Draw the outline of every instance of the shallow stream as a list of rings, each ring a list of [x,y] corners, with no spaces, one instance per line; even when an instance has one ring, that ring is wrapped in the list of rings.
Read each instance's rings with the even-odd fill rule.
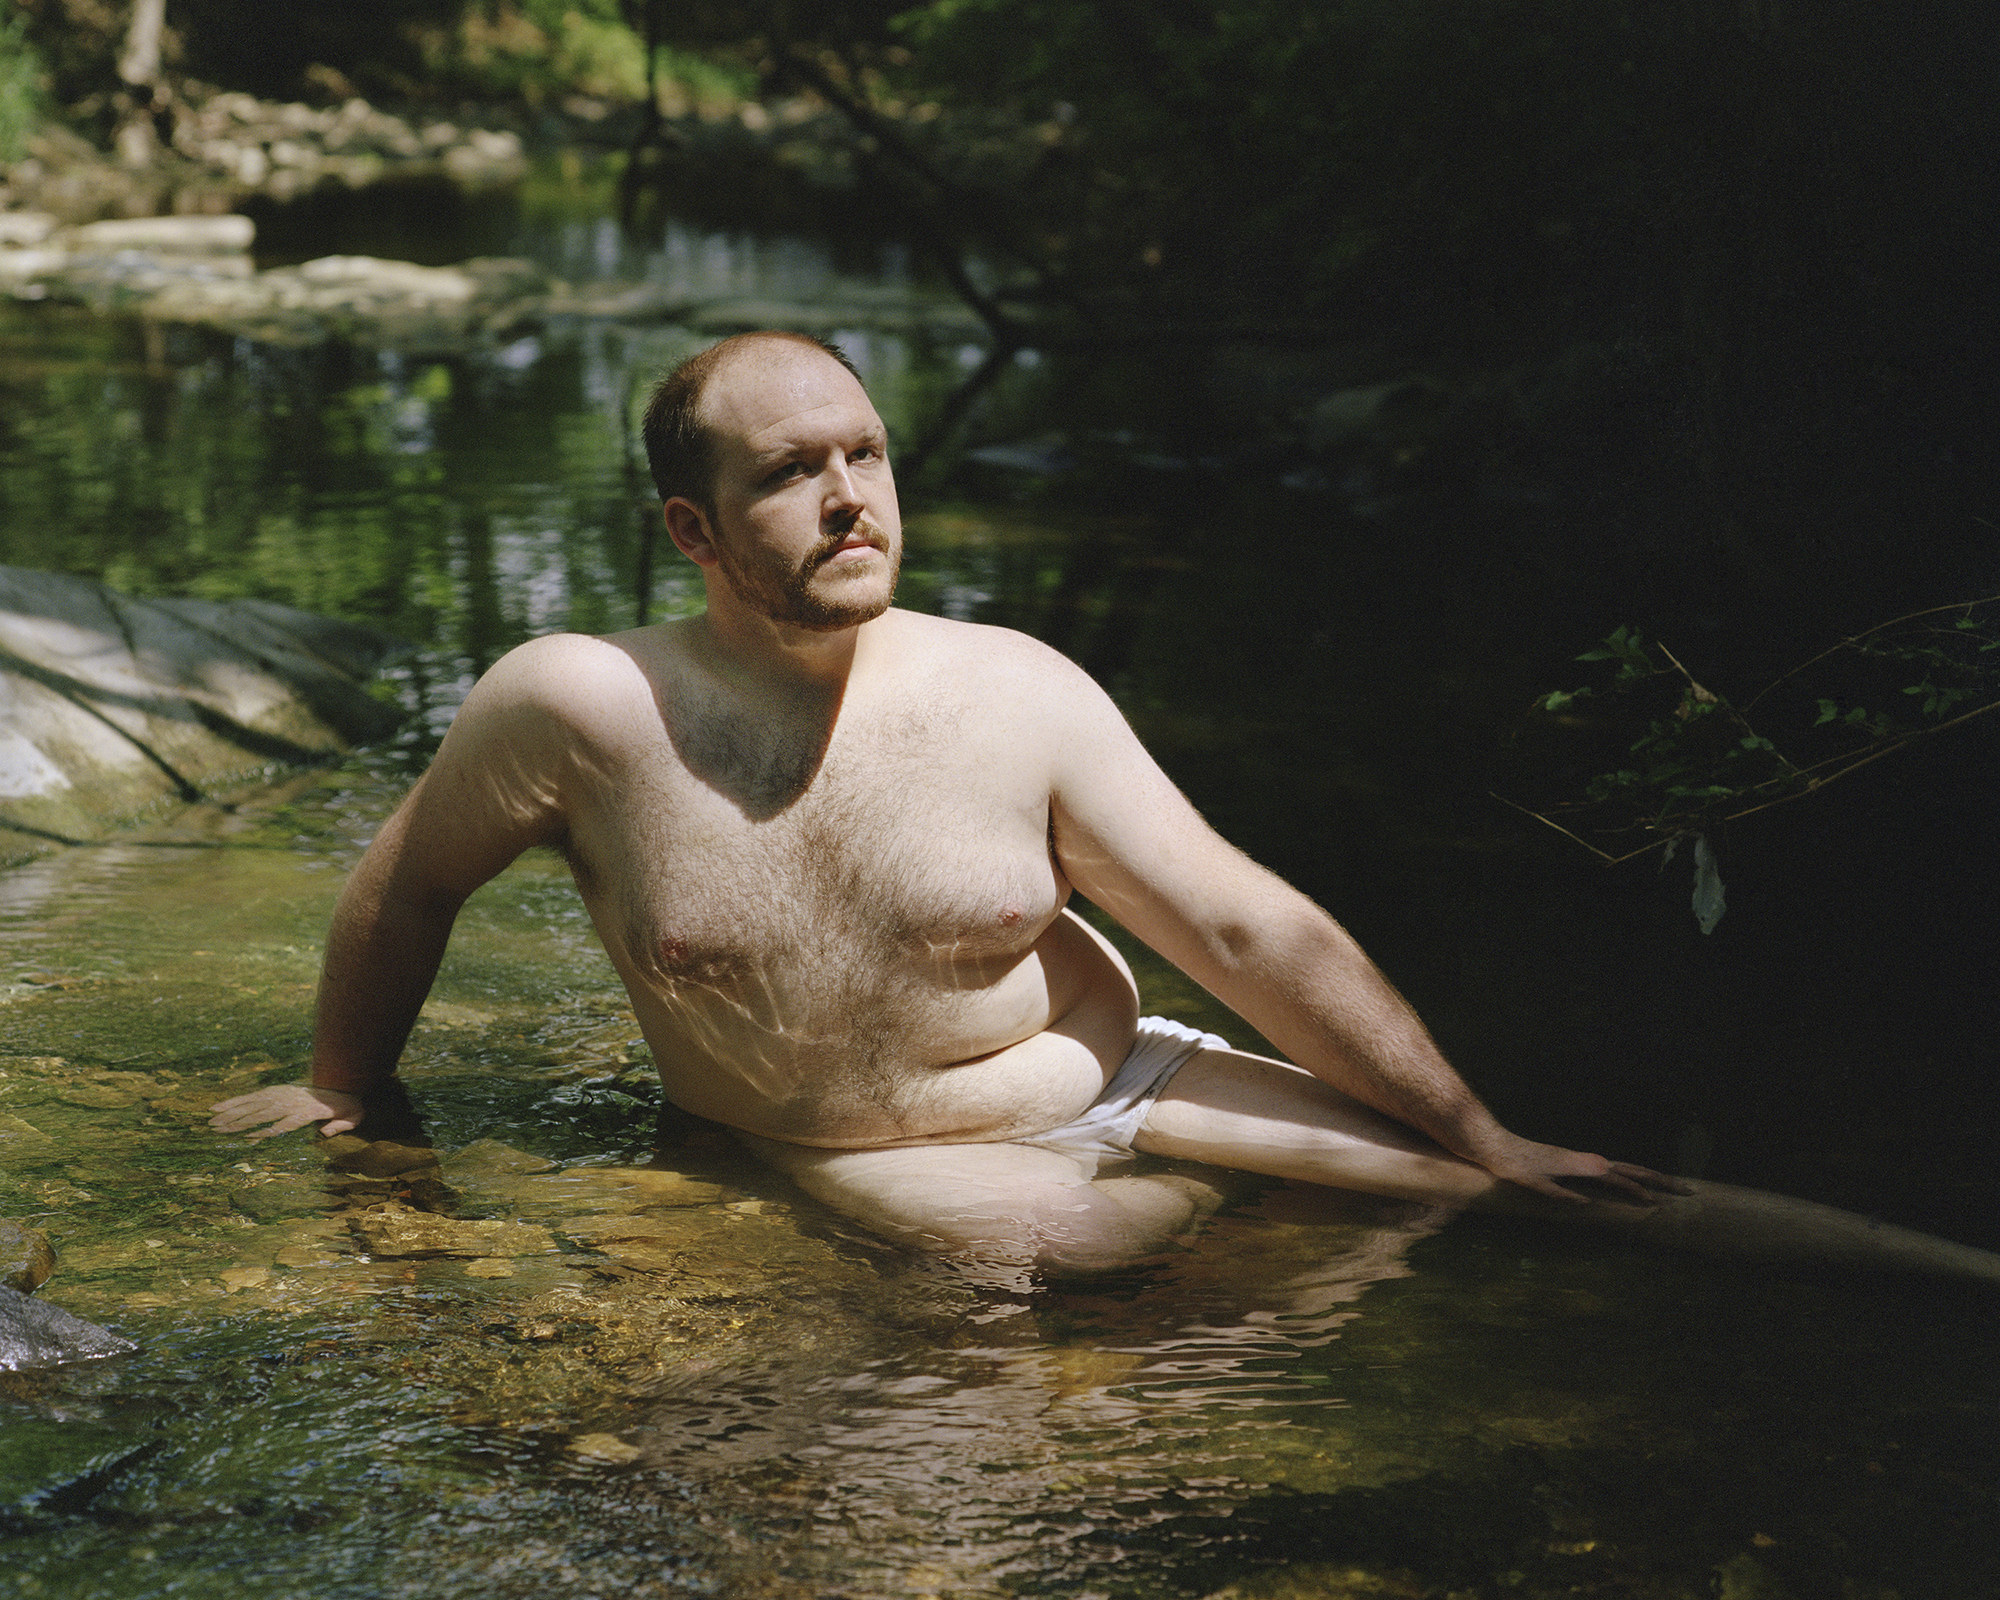
[[[1730,1268],[1612,1248],[1595,1239],[1251,1183],[1187,1250],[1143,1272],[1007,1295],[881,1246],[800,1196],[725,1140],[664,1117],[643,1044],[559,861],[530,856],[473,899],[404,1065],[425,1161],[287,1139],[253,1146],[206,1129],[211,1100],[300,1070],[322,931],[340,881],[479,669],[529,633],[630,623],[641,511],[619,433],[634,377],[698,342],[675,328],[561,330],[483,358],[426,363],[340,350],[283,354],[37,309],[0,311],[4,560],[92,572],[139,592],[255,593],[400,629],[420,645],[392,684],[414,715],[405,743],[131,835],[0,871],[0,1212],[47,1229],[63,1259],[42,1297],[129,1336],[133,1355],[0,1382],[0,1540],[20,1594],[68,1597],[677,1596],[1589,1596],[1953,1600],[2000,1591],[2000,1400],[1993,1299],[1950,1287]],[[1538,1133],[1856,1206],[1994,1245],[1989,1098],[1961,1092],[1992,1035],[1979,1014],[1913,1030],[1909,1016],[1952,988],[1919,924],[1961,903],[1932,885],[1851,940],[1929,977],[1840,1011],[1844,974],[1807,977],[1871,901],[1831,918],[1777,866],[1748,874],[1716,939],[1700,944],[1682,891],[1586,876],[1462,782],[1463,752],[1544,669],[1536,615],[1496,566],[1456,598],[1384,581],[1385,548],[1450,549],[1445,534],[1333,516],[1274,484],[1192,501],[1168,464],[1082,510],[970,487],[915,510],[905,604],[1027,627],[1087,659],[1203,808],[1353,924],[1510,1119]],[[590,206],[533,191],[471,242],[634,275],[674,250],[776,296],[842,270],[833,247],[687,230],[634,250]],[[876,335],[859,352],[899,428],[965,366],[956,348]],[[1246,1037],[1187,981],[1135,950],[1149,1008]],[[426,1241],[355,1221],[387,1199],[454,1222]],[[692,605],[692,585],[660,559],[652,615]],[[878,285],[901,271],[892,251],[863,263]],[[1864,1117],[1884,1076],[1906,1092]]]

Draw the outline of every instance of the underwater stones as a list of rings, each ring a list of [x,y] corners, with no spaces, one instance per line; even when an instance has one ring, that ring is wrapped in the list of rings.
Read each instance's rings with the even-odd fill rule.
[[[558,1247],[549,1230],[529,1224],[497,1220],[467,1221],[391,1205],[352,1214],[348,1220],[355,1237],[371,1256],[386,1259],[512,1257],[552,1252]]]
[[[610,1465],[627,1464],[640,1458],[643,1451],[612,1433],[595,1432],[579,1435],[570,1441],[569,1452],[582,1460],[593,1464]]]
[[[424,1146],[413,1146],[387,1140],[368,1141],[352,1135],[342,1134],[321,1140],[318,1147],[332,1169],[375,1179],[388,1179],[439,1166],[439,1157],[435,1149]]]
[[[91,1109],[126,1109],[138,1103],[140,1096],[135,1092],[108,1084],[80,1082],[68,1085],[57,1091],[56,1098],[64,1104]]]
[[[270,1268],[262,1265],[243,1265],[224,1269],[218,1275],[226,1290],[232,1293],[262,1287],[270,1281],[272,1274]]]
[[[583,1183],[603,1186],[615,1192],[621,1191],[649,1207],[681,1207],[713,1204],[721,1199],[724,1190],[720,1185],[702,1181],[668,1169],[637,1168],[583,1167],[570,1169],[569,1176]]]
[[[309,1269],[344,1264],[352,1259],[350,1254],[317,1242],[307,1242],[283,1246],[274,1253],[273,1264],[293,1269]]]
[[[617,1266],[633,1272],[668,1274],[702,1294],[755,1294],[784,1281],[796,1282],[804,1276],[827,1283],[846,1274],[845,1264],[826,1244],[801,1234],[779,1218],[721,1209],[674,1209],[567,1219],[553,1225],[572,1242],[592,1248]]]
[[[201,800],[209,788],[264,777],[273,766],[311,764],[388,733],[401,717],[366,691],[365,679],[405,647],[388,636],[261,601],[216,602],[131,599],[89,579],[0,565],[0,820],[27,851],[35,840],[94,841],[167,805]]]
[[[265,1222],[324,1209],[328,1200],[326,1186],[322,1181],[301,1174],[282,1174],[230,1190],[228,1197],[234,1209],[258,1222]]]
[[[450,1173],[484,1204],[531,1210],[556,1221],[578,1214],[623,1214],[644,1208],[699,1207],[720,1201],[724,1188],[663,1169],[580,1167],[537,1173],[499,1173],[489,1176],[463,1170],[454,1159]]]
[[[444,1170],[453,1181],[462,1182],[489,1177],[541,1173],[553,1169],[553,1162],[509,1146],[498,1140],[486,1138],[469,1144],[445,1159]]]
[[[8,1287],[0,1286],[0,1371],[20,1371],[100,1358],[136,1348],[131,1342],[95,1324]]]
[[[46,1236],[39,1230],[9,1219],[0,1219],[0,1284],[23,1294],[31,1293],[49,1278],[56,1264],[56,1256]]]
[[[344,1134],[319,1141],[330,1170],[324,1184],[328,1192],[349,1202],[391,1198],[426,1212],[448,1212],[456,1208],[457,1194],[441,1177],[437,1151],[429,1147],[407,1145],[387,1140],[370,1141]]]

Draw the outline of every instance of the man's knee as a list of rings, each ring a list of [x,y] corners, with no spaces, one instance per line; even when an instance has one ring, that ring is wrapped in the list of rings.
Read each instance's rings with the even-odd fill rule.
[[[1088,1272],[1126,1267],[1160,1253],[1182,1237],[1221,1200],[1217,1190],[1178,1173],[1099,1179],[1046,1201],[1039,1209],[1036,1264],[1052,1272]]]

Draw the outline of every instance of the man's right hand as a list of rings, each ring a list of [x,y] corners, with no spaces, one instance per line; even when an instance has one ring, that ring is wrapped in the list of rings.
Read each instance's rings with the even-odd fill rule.
[[[319,1121],[323,1135],[335,1135],[358,1127],[366,1112],[361,1098],[344,1092],[298,1084],[268,1086],[212,1105],[211,1127],[224,1132],[243,1132],[253,1141],[285,1133]]]

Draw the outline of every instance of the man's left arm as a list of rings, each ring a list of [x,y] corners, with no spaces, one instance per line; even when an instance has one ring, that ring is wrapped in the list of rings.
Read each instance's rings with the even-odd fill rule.
[[[1080,672],[1070,668],[1058,693],[1047,705],[1056,722],[1051,804],[1057,858],[1077,889],[1263,1033],[1285,1056],[1340,1091],[1419,1130],[1452,1152],[1523,1188],[1574,1201],[1586,1198],[1560,1180],[1593,1179],[1629,1199],[1650,1203],[1653,1192],[1679,1186],[1647,1169],[1520,1138],[1501,1125],[1442,1055],[1419,1018],[1351,937],[1317,905],[1217,835],[1148,755],[1108,697]]]

